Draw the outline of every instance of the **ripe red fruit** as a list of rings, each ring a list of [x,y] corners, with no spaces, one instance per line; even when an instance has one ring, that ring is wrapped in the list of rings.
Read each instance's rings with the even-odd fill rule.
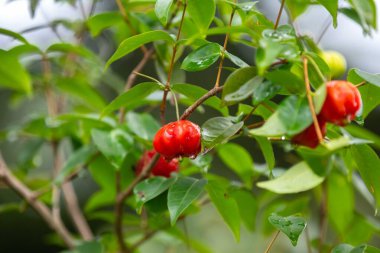
[[[170,177],[171,173],[173,172],[177,172],[179,169],[179,163],[177,159],[173,159],[170,161],[165,160],[161,155],[153,168],[151,172],[151,174],[157,176]],[[152,157],[156,154],[156,150],[149,150],[151,151],[146,151],[142,156],[138,162],[136,166],[136,175],[139,175],[142,171],[145,166],[151,161]]]
[[[360,109],[362,105],[361,97],[360,93],[357,88],[351,83],[346,81],[340,80],[332,81],[327,83],[327,92],[326,99],[321,110],[320,115],[325,121],[338,125],[343,126],[347,124],[355,118]]]
[[[292,142],[296,144],[306,146],[314,149],[315,148],[319,145],[319,141],[314,124],[313,122],[310,126],[292,138]],[[326,124],[325,120],[324,120],[319,117],[318,116],[318,121],[321,131],[323,138],[326,134]]]
[[[167,159],[171,159],[175,157],[187,157],[194,158],[198,155],[201,150],[201,134],[199,126],[187,120],[180,120],[178,121],[169,123],[163,126],[156,134],[154,138],[153,143],[155,150]]]

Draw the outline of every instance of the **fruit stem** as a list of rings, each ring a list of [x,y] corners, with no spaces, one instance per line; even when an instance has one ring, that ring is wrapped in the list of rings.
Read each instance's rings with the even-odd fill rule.
[[[282,14],[283,8],[284,10],[285,0],[282,0],[281,4],[276,20],[274,27],[274,30],[276,30],[279,24],[280,19]]]
[[[227,47],[229,37],[229,33],[227,31],[224,41],[223,48],[220,61],[219,63],[218,70],[214,87],[219,87],[220,83],[220,79],[223,66],[225,55],[225,54]],[[228,26],[230,28],[232,24],[232,21],[236,10],[234,7],[233,10],[231,14]],[[236,4],[236,0],[234,1]]]
[[[361,82],[359,84],[355,85],[357,88],[361,88],[360,87],[365,85],[366,84],[368,83],[365,81]]]
[[[173,47],[173,51],[170,63],[167,79],[163,95],[162,102],[160,108],[161,123],[165,125],[165,118],[166,102],[168,93],[170,90],[170,86],[174,65],[175,60],[177,51],[178,43],[181,33],[185,15],[187,6],[187,1],[185,1],[184,4],[183,10],[180,23],[177,34],[175,43]]]
[[[308,59],[307,57],[303,57],[304,72],[305,82],[306,93],[309,105],[310,110],[313,120],[314,126],[320,144],[323,140],[323,137],[318,121],[314,106],[311,94],[310,84],[309,80],[308,71]]]
[[[175,93],[171,90],[171,93],[174,100],[176,112],[176,114],[177,122],[180,118],[179,113],[179,110],[177,98]]]
[[[267,248],[264,253],[269,253],[271,248],[276,240],[280,233],[280,231],[279,229],[273,238],[270,242]]]

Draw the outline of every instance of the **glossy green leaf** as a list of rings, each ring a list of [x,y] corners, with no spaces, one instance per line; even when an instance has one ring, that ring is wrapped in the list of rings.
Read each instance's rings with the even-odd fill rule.
[[[351,251],[354,247],[348,244],[341,244],[333,248],[334,249],[330,252],[333,253],[350,253]]]
[[[316,0],[322,5],[323,5],[326,9],[331,15],[333,19],[333,23],[334,27],[337,27],[337,23],[338,5],[339,0]]]
[[[32,90],[32,85],[29,74],[19,62],[16,56],[4,50],[0,50],[0,87],[2,86],[8,88],[18,91],[24,92],[30,94]]]
[[[67,177],[78,169],[79,166],[81,166],[90,160],[97,152],[96,148],[93,146],[84,146],[79,149],[69,156],[68,160],[67,160],[57,176],[54,181],[54,183],[59,185],[62,184]]]
[[[299,16],[305,12],[308,7],[311,3],[311,1],[309,0],[286,0],[286,5],[289,11],[290,17],[294,20]]]
[[[88,27],[92,36],[96,37],[101,34],[103,30],[121,22],[123,22],[123,18],[120,14],[120,12],[116,11],[118,12],[103,12],[92,16],[88,19],[87,24]]]
[[[210,119],[203,124],[201,128],[202,130],[202,141],[203,145],[207,150],[212,149],[216,145],[224,142],[237,133],[241,129],[244,124],[243,122],[234,123],[231,118],[225,117],[216,117]]]
[[[133,104],[133,103],[145,98],[152,93],[160,88],[160,87],[157,83],[151,82],[144,82],[146,83],[141,83],[133,87],[129,90],[115,98],[113,101],[104,108],[101,114],[102,117],[112,112],[113,111],[118,109],[129,104]]]
[[[128,128],[134,133],[141,138],[147,140],[153,140],[154,136],[159,129],[160,128],[160,124],[149,114],[145,113],[141,114],[138,114],[133,112],[129,112],[126,117],[126,120]]]
[[[293,216],[283,217],[279,216],[276,214],[271,214],[268,219],[271,224],[285,234],[290,239],[293,246],[296,246],[300,235],[306,227],[306,221],[304,218],[297,216]]]
[[[238,207],[236,201],[232,198],[228,192],[226,185],[219,181],[214,180],[210,180],[206,187],[207,191],[212,202],[215,206],[219,213],[222,217],[231,230],[234,235],[236,240],[239,241],[240,239],[240,226],[241,220]]]
[[[110,132],[96,129],[92,129],[91,133],[94,143],[98,149],[110,162],[116,169],[120,169],[121,166],[125,157],[128,152],[132,147],[132,141],[130,136],[124,131],[120,129],[115,129]]]
[[[273,97],[281,90],[281,86],[275,84],[270,81],[265,81],[260,84],[255,86],[253,90],[252,103],[255,106],[259,106],[262,102],[267,101]]]
[[[46,49],[46,52],[49,53],[57,52],[62,53],[74,53],[83,57],[88,58],[94,58],[95,56],[95,54],[90,50],[83,46],[66,43],[58,43],[50,46]]]
[[[81,243],[72,250],[69,250],[63,251],[60,253],[103,253],[104,251],[103,247],[101,243],[96,241],[87,241]]]
[[[230,61],[236,65],[241,68],[244,68],[249,67],[249,64],[248,64],[238,57],[226,51],[225,50],[225,55]]]
[[[171,185],[169,189],[167,203],[169,211],[171,224],[174,225],[179,217],[187,207],[189,207],[192,202],[197,199],[202,192],[204,188],[208,181],[204,179],[198,179],[187,177],[179,177],[175,183]]]
[[[260,182],[256,183],[258,187],[266,189],[279,194],[289,194],[301,192],[306,191],[312,189],[317,186],[323,182],[324,178],[319,176],[315,174],[312,170],[307,164],[306,162],[301,162],[293,166],[280,176],[272,180]]]
[[[380,249],[365,244],[358,246],[354,248],[354,247],[348,244],[340,244],[333,249],[331,253],[380,253]]]
[[[126,39],[122,42],[120,44],[116,51],[110,58],[107,62],[106,64],[106,68],[108,68],[110,64],[119,59],[127,55],[144,44],[155,41],[163,40],[170,43],[170,44],[174,43],[174,39],[166,32],[161,30],[156,30],[154,31],[150,31],[136,35],[133,36]]]
[[[250,191],[241,189],[237,189],[230,192],[231,196],[236,202],[238,206],[241,219],[243,223],[248,230],[253,231],[255,230],[255,227],[258,209],[258,201],[255,197]]]
[[[140,213],[142,208],[145,203],[155,198],[164,192],[176,181],[175,177],[168,178],[162,177],[153,177],[140,182],[134,189],[134,196],[135,194],[137,212]]]
[[[248,67],[246,68],[242,68],[235,71],[229,76],[225,82],[222,94],[223,103],[227,105],[231,105],[243,100],[249,97],[253,92],[255,87],[259,86],[263,81],[262,77],[257,76],[256,68],[252,67]]]
[[[25,55],[34,54],[42,54],[42,51],[36,46],[29,44],[22,44],[15,47],[14,47],[8,51],[10,53],[18,57]]]
[[[351,124],[345,127],[345,129],[352,135],[359,138],[369,140],[371,140],[373,143],[369,145],[371,145],[378,149],[380,149],[380,136],[379,136],[376,134],[367,129],[363,128],[353,124]]]
[[[267,165],[268,169],[271,171],[272,171],[275,165],[275,161],[276,162],[273,149],[272,144],[268,138],[259,136],[255,136],[255,138],[258,143]]]
[[[107,105],[104,99],[97,90],[92,87],[84,78],[74,77],[68,77],[66,78],[61,78],[57,80],[57,87],[62,91],[68,94],[77,99],[76,101],[82,102],[82,103],[90,108],[97,110],[101,110]]]
[[[192,52],[184,59],[182,63],[181,68],[187,71],[192,71],[190,72],[203,70],[207,68],[216,62],[219,58],[221,54],[221,52],[220,45],[216,43],[208,43],[198,48]]]
[[[210,25],[214,17],[216,8],[216,4],[215,4],[214,0],[189,0],[187,1],[188,7],[187,5],[187,10],[190,16],[194,22],[200,30],[202,32],[206,31]]]
[[[0,29],[0,35],[3,35],[8,36],[23,43],[28,44],[30,43],[21,35],[20,34],[7,29],[1,28]]]
[[[331,223],[335,228],[339,234],[344,235],[351,224],[353,218],[354,210],[354,193],[351,185],[344,176],[335,172],[330,174],[327,181],[328,199],[327,205],[329,209],[328,210],[328,216]]]
[[[155,6],[155,12],[157,17],[163,25],[166,25],[169,19],[170,9],[172,5],[173,1],[174,0],[157,0]]]
[[[172,90],[185,96],[190,99],[191,99],[193,103],[209,91],[199,86],[198,86],[190,84],[174,84],[171,88]],[[221,108],[220,103],[221,105],[221,101],[218,97],[214,96],[205,101],[203,104],[209,106],[222,113],[223,117],[228,115],[228,109],[227,107]]]
[[[269,80],[273,82],[272,86],[277,85],[281,85],[285,91],[286,91],[290,94],[304,94],[305,92],[305,86],[303,80],[301,79],[297,76],[289,71],[283,70],[276,70],[274,71],[269,72],[264,76]]]
[[[376,211],[380,206],[380,180],[378,180],[380,177],[380,160],[376,153],[369,146],[365,145],[361,145],[359,146],[351,146],[351,152],[354,160],[357,166],[357,168],[360,174],[368,189],[374,197],[376,204]]]
[[[217,152],[222,161],[233,171],[237,174],[247,187],[251,187],[253,178],[254,170],[253,171],[254,164],[250,154],[249,155],[248,151],[241,146],[233,143],[226,143],[218,147]]]

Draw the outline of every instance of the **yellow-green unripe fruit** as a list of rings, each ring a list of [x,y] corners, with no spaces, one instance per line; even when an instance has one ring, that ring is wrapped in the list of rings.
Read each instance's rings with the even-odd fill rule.
[[[347,65],[346,62],[345,57],[340,53],[336,51],[323,51],[320,55],[329,67],[331,72],[331,77],[332,79],[340,77],[345,73]]]

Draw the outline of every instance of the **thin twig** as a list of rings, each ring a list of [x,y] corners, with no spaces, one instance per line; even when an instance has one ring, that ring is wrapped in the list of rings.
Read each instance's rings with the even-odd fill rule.
[[[159,230],[151,230],[147,232],[146,232],[142,238],[135,243],[130,247],[131,251],[132,252],[145,242],[155,235]]]
[[[214,87],[219,87],[220,83],[221,72],[222,72],[225,55],[225,54],[227,47],[229,36],[229,32],[227,32],[225,36],[222,53],[221,58],[219,63],[217,75]],[[228,27],[231,27],[233,19],[236,10],[234,7],[233,10],[231,14],[229,22]],[[236,0],[235,0],[235,4],[236,2]]]
[[[279,229],[273,238],[270,242],[267,248],[264,253],[269,253],[271,248],[276,240],[279,234],[280,234],[280,230]]]
[[[358,88],[359,88],[365,85],[366,84],[368,83],[365,81],[360,82],[359,84],[355,85],[357,89]]]
[[[309,105],[310,111],[313,119],[314,127],[320,144],[323,140],[323,137],[318,121],[314,106],[311,94],[311,90],[310,85],[308,73],[308,61],[306,57],[303,57],[304,73],[305,79],[305,83],[306,93]]]
[[[284,10],[285,0],[282,0],[281,4],[276,20],[274,27],[274,30],[276,30],[279,24],[280,19],[282,14],[283,8]]]
[[[147,165],[143,169],[141,173],[130,183],[127,189],[117,195],[116,203],[115,208],[115,230],[118,243],[121,253],[128,253],[133,251],[126,245],[124,239],[123,222],[123,207],[125,199],[133,193],[134,188],[140,181],[148,176],[159,158],[159,154],[155,154]],[[117,184],[121,181],[117,178]],[[116,187],[120,188],[120,184]]]
[[[137,74],[137,73],[142,71],[142,70],[145,66],[153,54],[154,52],[154,48],[152,48],[145,52],[143,57],[136,67],[132,70],[131,74],[129,75],[125,85],[124,90],[125,92],[129,90],[135,82],[136,79],[138,75]],[[122,107],[119,112],[119,121],[120,123],[124,122],[125,116],[125,109],[126,108]]]
[[[197,107],[198,107],[205,101],[209,98],[213,96],[214,96],[221,91],[222,91],[224,86],[218,86],[220,87],[215,87],[209,91],[201,97],[195,102],[185,110],[185,112],[181,115],[180,120],[183,120],[189,117]]]
[[[306,225],[305,232],[305,236],[307,248],[308,253],[312,253],[312,249],[311,244],[309,233],[308,227]]]
[[[170,91],[170,87],[172,75],[174,68],[174,64],[176,56],[178,44],[178,42],[180,38],[181,33],[185,15],[187,7],[187,1],[184,2],[183,10],[180,23],[177,34],[175,43],[173,47],[173,51],[172,56],[170,62],[168,74],[163,95],[162,102],[160,107],[160,111],[161,123],[164,124],[165,122],[165,117],[166,103],[168,92]]]
[[[42,202],[36,199],[34,193],[26,186],[12,174],[5,162],[0,152],[0,180],[1,180],[18,194],[24,199],[28,202],[28,203],[45,221],[62,239],[66,245],[70,248],[74,248],[74,239],[67,229],[63,224],[58,222],[54,219],[52,214],[48,207]]]
[[[319,44],[321,40],[328,30],[328,29],[330,26],[332,22],[332,21],[330,14],[326,20],[323,25],[324,25],[323,28],[320,33],[318,37],[316,38],[315,43],[318,44]]]

